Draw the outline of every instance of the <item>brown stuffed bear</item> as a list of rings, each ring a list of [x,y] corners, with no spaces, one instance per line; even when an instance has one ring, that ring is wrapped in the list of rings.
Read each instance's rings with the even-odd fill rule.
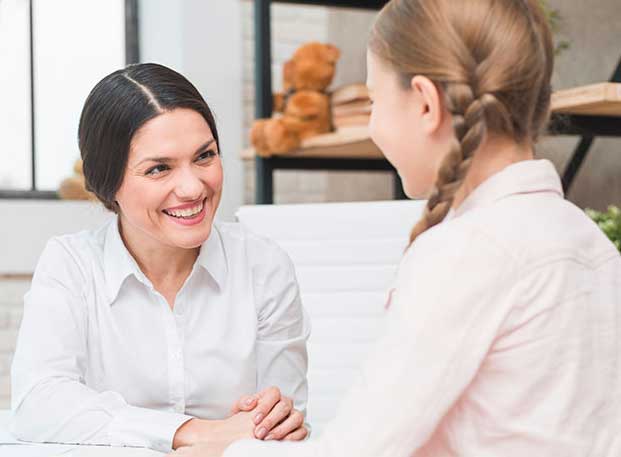
[[[303,139],[320,134],[330,132],[332,128],[330,101],[329,95],[325,91],[333,80],[336,62],[340,56],[340,51],[332,45],[313,42],[304,45],[297,50],[292,58],[283,66],[283,86],[285,93],[274,94],[273,101],[275,115],[269,119],[258,119],[253,125],[250,132],[250,138],[257,154],[264,157],[285,153],[299,147]]]
[[[62,199],[75,200],[95,200],[95,195],[85,189],[85,180],[83,172],[83,164],[82,160],[77,160],[74,164],[74,175],[63,180],[59,188],[58,193]]]

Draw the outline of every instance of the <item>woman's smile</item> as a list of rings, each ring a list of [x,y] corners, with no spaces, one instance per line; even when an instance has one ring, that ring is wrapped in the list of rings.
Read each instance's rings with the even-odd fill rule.
[[[170,219],[177,224],[185,226],[192,226],[201,223],[204,219],[207,212],[207,198],[199,201],[193,202],[162,210],[162,212]]]

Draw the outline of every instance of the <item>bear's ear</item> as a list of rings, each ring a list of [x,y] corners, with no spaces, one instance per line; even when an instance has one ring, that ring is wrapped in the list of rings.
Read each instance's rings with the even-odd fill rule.
[[[283,66],[283,90],[286,92],[290,90],[295,88],[295,61],[292,59],[285,62]]]
[[[336,63],[340,57],[340,50],[335,46],[330,44],[326,44],[323,48],[323,57],[331,63]]]
[[[75,160],[73,170],[76,175],[82,175],[84,174],[83,167],[83,163],[82,159]]]
[[[272,111],[275,112],[283,112],[285,107],[285,98],[284,94],[279,92],[280,93],[275,93],[273,94],[272,105],[273,106]]]

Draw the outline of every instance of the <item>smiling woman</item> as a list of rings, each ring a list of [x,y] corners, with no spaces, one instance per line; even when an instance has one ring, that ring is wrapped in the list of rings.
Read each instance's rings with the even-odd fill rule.
[[[210,229],[222,195],[223,172],[216,141],[208,122],[196,111],[185,108],[178,108],[157,116],[137,132],[133,140],[123,181],[117,192],[113,206],[120,208],[124,237],[133,239],[136,228],[151,234],[158,243],[190,249],[198,247],[204,241],[205,231]],[[180,231],[180,226],[188,228]]]
[[[87,188],[117,217],[100,229],[52,238],[39,260],[25,306],[12,372],[13,433],[26,441],[141,446],[165,451],[217,437],[229,442],[242,437],[297,440],[305,438],[304,413],[307,396],[307,341],[309,330],[291,260],[274,243],[249,233],[239,225],[214,223],[222,192],[223,172],[217,128],[211,111],[195,87],[179,73],[157,64],[139,64],[114,72],[97,84],[85,102],[78,133]]]

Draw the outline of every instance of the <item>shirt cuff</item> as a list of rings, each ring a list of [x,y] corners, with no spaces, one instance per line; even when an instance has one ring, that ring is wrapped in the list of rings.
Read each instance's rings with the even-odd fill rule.
[[[303,441],[307,441],[311,438],[312,432],[313,431],[312,427],[309,423],[305,422],[304,425],[307,430],[307,434]]]
[[[131,406],[128,405],[116,415],[109,427],[109,441],[112,446],[132,446],[149,448],[166,453],[171,452],[174,436],[179,427],[193,417],[188,415]]]

